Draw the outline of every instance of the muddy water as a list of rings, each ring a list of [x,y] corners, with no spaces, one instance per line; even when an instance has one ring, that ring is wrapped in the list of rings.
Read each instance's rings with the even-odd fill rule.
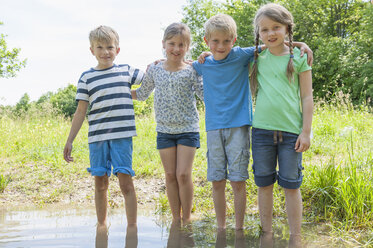
[[[233,220],[228,226],[227,231],[217,233],[214,227],[214,219],[195,221],[190,228],[181,230],[177,227],[171,225],[168,219],[153,215],[148,211],[139,211],[138,224],[137,230],[127,229],[125,217],[123,210],[111,210],[108,215],[109,232],[96,233],[96,217],[94,209],[68,209],[20,210],[0,210],[0,247],[85,247],[137,247],[141,248],[174,247],[233,247],[237,248],[246,247],[263,247],[263,240],[260,240],[258,222],[255,218],[247,220],[245,231],[237,232],[232,228]],[[308,224],[303,225],[304,240],[308,247],[349,247],[342,244],[338,244],[328,239],[326,227]],[[280,220],[275,221],[275,236],[270,247],[288,247],[288,233],[286,221]]]

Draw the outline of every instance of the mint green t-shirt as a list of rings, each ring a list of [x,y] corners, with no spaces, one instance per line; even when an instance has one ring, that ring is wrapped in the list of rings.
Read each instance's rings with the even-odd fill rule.
[[[296,47],[294,50],[294,67],[295,71],[294,76],[294,81],[290,83],[286,75],[286,70],[290,55],[276,56],[270,53],[269,49],[266,49],[259,54],[258,62],[258,93],[256,99],[256,103],[253,121],[253,127],[268,130],[276,130],[289,132],[297,134],[301,133],[303,124],[302,117],[299,81],[299,73],[312,69],[307,63],[307,56],[300,57],[300,50]]]

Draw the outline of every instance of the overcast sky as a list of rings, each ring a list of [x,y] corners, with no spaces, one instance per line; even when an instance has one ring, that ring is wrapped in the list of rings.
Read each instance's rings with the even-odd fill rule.
[[[113,27],[119,33],[121,52],[117,57],[115,63],[126,63],[144,70],[147,64],[163,56],[161,42],[164,28],[173,22],[182,21],[182,6],[187,5],[187,0],[108,0],[104,1],[86,0],[0,0],[0,21],[4,23],[0,27],[0,33],[7,35],[6,39],[8,48],[21,48],[20,59],[28,58],[26,67],[17,73],[17,77],[8,79],[0,78],[0,105],[13,105],[18,102],[24,93],[28,93],[32,101],[39,99],[41,95],[50,91],[56,92],[60,88],[66,87],[69,83],[76,84],[82,72],[96,65],[96,61],[89,51],[88,33],[99,25],[107,25]]]

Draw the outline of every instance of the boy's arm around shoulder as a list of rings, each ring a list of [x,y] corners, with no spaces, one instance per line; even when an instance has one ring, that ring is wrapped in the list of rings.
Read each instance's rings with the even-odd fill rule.
[[[64,158],[66,162],[71,162],[73,161],[73,157],[71,157],[72,145],[72,144],[82,125],[85,119],[85,118],[89,103],[87,101],[79,100],[78,105],[73,118],[71,127],[69,135],[64,148]]]

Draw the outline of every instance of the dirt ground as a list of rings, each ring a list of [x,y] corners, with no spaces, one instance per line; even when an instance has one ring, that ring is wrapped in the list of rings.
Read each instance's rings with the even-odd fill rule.
[[[36,185],[33,188],[35,192],[26,191],[11,182],[8,185],[3,193],[0,193],[0,208],[22,208],[45,207],[52,205],[70,205],[80,207],[89,206],[94,207],[94,181],[93,177],[88,176],[74,181],[73,185],[68,188],[68,190],[61,190],[61,188],[67,188],[62,181],[55,181],[47,185]],[[165,194],[165,190],[164,179],[152,178],[134,178],[134,183],[138,201],[138,207],[143,208],[152,209],[156,207],[156,199],[158,199],[160,193]],[[110,207],[115,208],[124,207],[124,199],[119,187],[117,178],[113,176],[109,180],[108,202]]]

